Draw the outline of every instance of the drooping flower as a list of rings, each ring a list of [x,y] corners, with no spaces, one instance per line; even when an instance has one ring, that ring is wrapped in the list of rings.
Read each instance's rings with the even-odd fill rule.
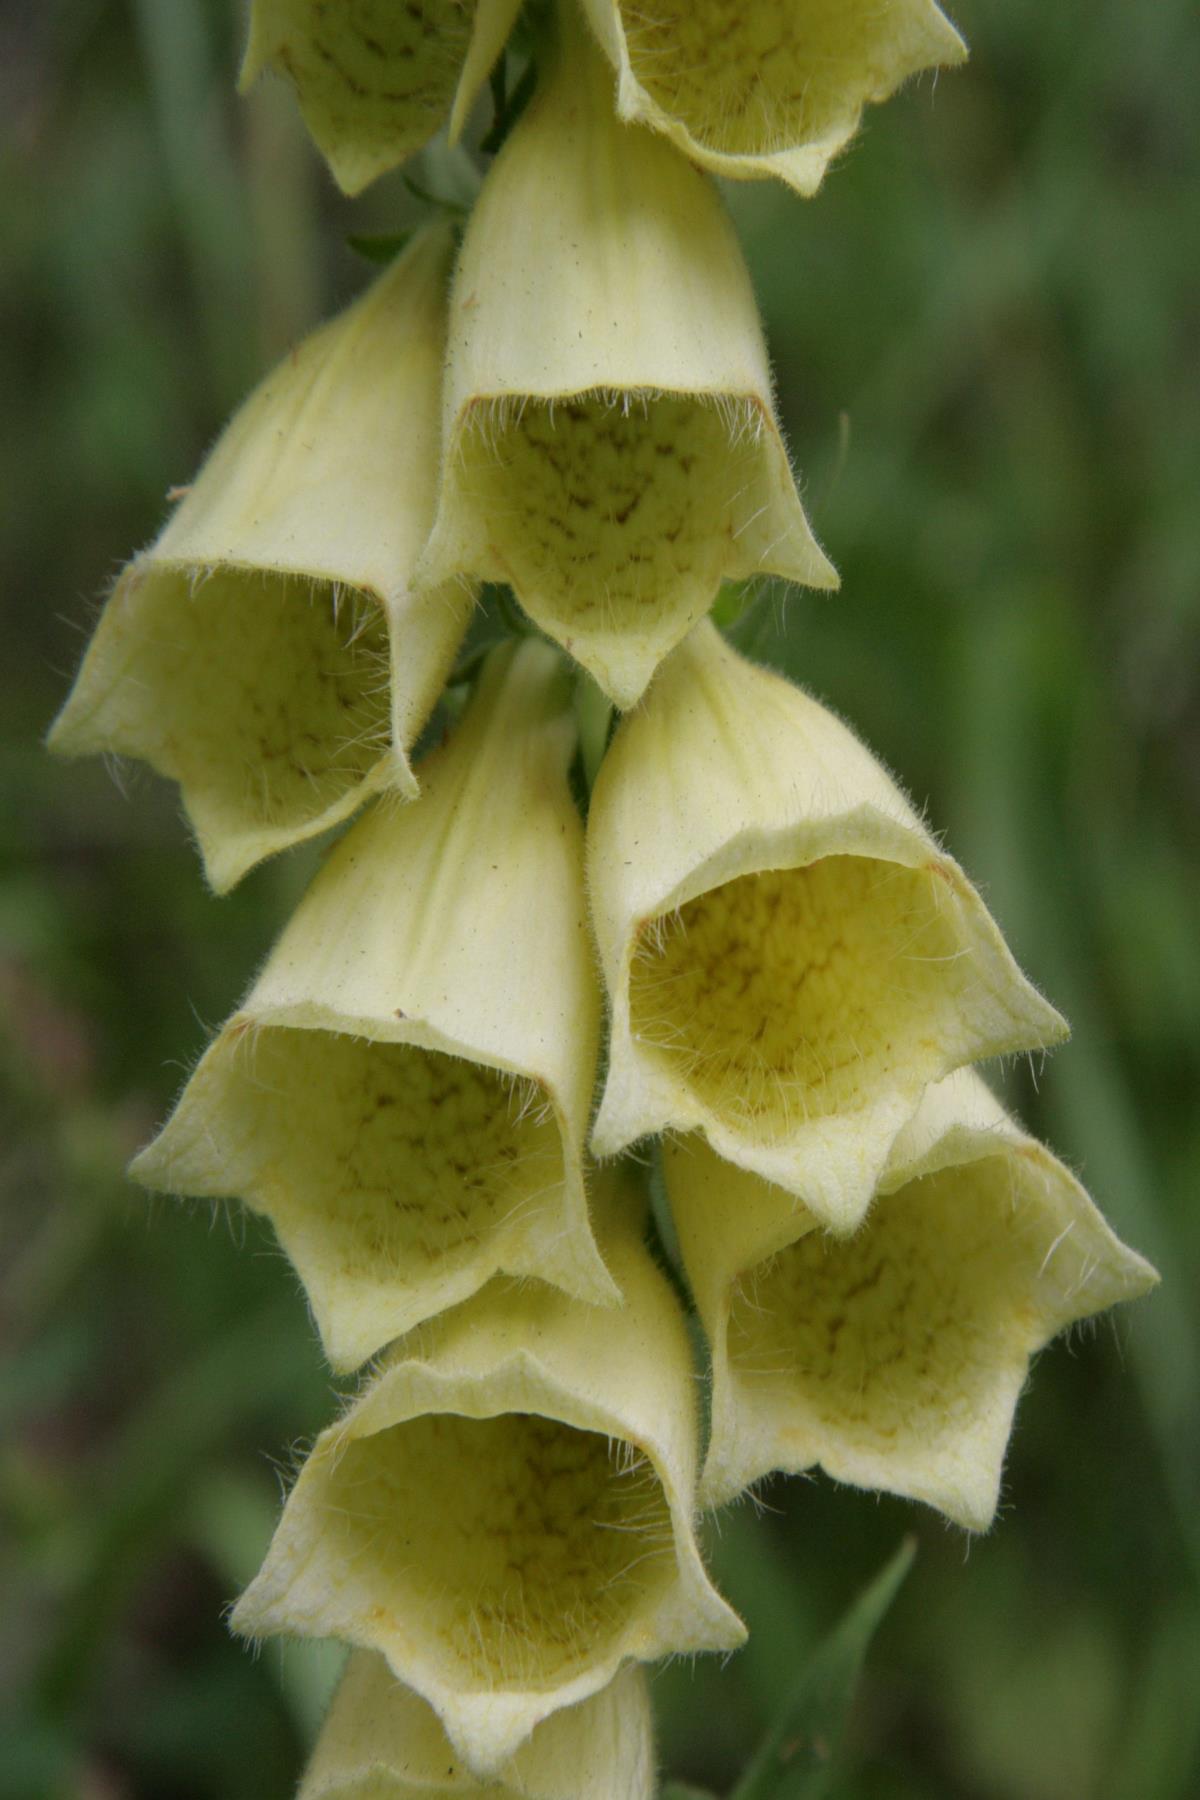
[[[240,85],[244,92],[268,66],[277,70],[294,84],[304,121],[343,191],[352,196],[429,142],[452,111],[461,124],[500,53],[520,9],[521,0],[338,0],[254,0]]]
[[[595,1154],[607,1157],[653,1131],[702,1129],[721,1156],[787,1189],[834,1229],[851,1230],[868,1206],[896,1135],[914,1112],[925,1087],[968,1061],[1054,1042],[1066,1033],[1061,1018],[1022,977],[974,887],[935,842],[883,768],[841,722],[792,684],[745,661],[704,621],[663,666],[643,706],[623,721],[600,769],[588,818],[588,863],[591,910],[611,1007],[610,1068],[592,1140]]]
[[[597,1208],[606,1256],[625,1299],[619,1312],[588,1306],[540,1282],[498,1281],[393,1347],[377,1375],[340,1422],[320,1437],[296,1481],[262,1569],[233,1613],[235,1629],[254,1636],[281,1632],[337,1637],[384,1654],[393,1672],[434,1706],[457,1754],[479,1775],[500,1770],[543,1719],[602,1690],[626,1661],[738,1645],[744,1628],[707,1580],[693,1532],[697,1398],[686,1327],[678,1302],[642,1245],[640,1209],[612,1175],[604,1178]]]
[[[620,117],[653,126],[704,167],[731,179],[776,176],[805,196],[817,190],[831,161],[857,132],[864,104],[886,100],[908,77],[922,70],[960,62],[967,55],[962,39],[932,0],[753,0],[583,0],[584,9],[617,74]]]
[[[259,859],[337,823],[384,785],[416,794],[407,754],[435,703],[467,621],[473,596],[457,584],[418,594],[411,578],[432,517],[450,233],[439,226],[425,231],[352,307],[303,342],[259,387],[230,423],[155,544],[128,565],[104,611],[71,694],[51,731],[50,746],[66,754],[106,752],[139,757],[178,782],[213,887],[223,892]]]
[[[497,1272],[538,1275],[594,1302],[618,1297],[590,1235],[581,1159],[597,1056],[599,1000],[586,927],[580,823],[565,779],[574,741],[567,670],[551,647],[533,639],[493,651],[460,729],[422,766],[423,796],[415,806],[379,805],[342,840],[308,891],[249,996],[201,1060],[163,1134],[132,1165],[137,1180],[167,1191],[241,1198],[270,1218],[304,1282],[331,1363],[349,1369],[432,1313],[471,1294]]]
[[[794,484],[773,406],[769,370],[753,292],[732,225],[712,184],[658,135],[621,125],[613,115],[610,73],[580,21],[560,7],[561,43],[549,56],[533,100],[489,172],[466,232],[451,301],[439,508],[421,574],[436,585],[458,574],[509,582],[529,615],[584,665],[620,706],[637,700],[659,660],[710,607],[721,581],[768,571],[812,586],[836,586],[836,576],[811,535]]]
[[[995,1516],[1004,1454],[1031,1357],[1068,1325],[1147,1291],[1157,1278],[1145,1260],[1120,1243],[1068,1169],[1013,1122],[974,1072],[961,1070],[928,1090],[915,1116],[896,1141],[871,1212],[854,1236],[836,1238],[787,1192],[721,1162],[698,1136],[666,1145],[665,1174],[680,1245],[711,1348],[713,1379],[712,1430],[701,1490],[709,1504],[722,1504],[770,1470],[800,1471],[819,1465],[837,1479],[926,1501],[969,1530],[985,1530]]]
[[[651,1718],[644,1674],[636,1665],[627,1666],[599,1694],[546,1718],[492,1781],[479,1779],[459,1761],[433,1709],[418,1695],[395,1680],[382,1656],[372,1652],[353,1652],[324,1723],[297,1800],[436,1800],[489,1794],[499,1800],[653,1800],[655,1781]]]

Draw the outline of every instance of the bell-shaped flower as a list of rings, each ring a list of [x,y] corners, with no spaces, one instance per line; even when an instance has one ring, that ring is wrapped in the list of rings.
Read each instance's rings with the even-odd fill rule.
[[[203,1057],[163,1133],[132,1165],[135,1177],[155,1189],[242,1199],[270,1218],[304,1283],[331,1363],[349,1369],[429,1315],[475,1291],[497,1272],[541,1276],[588,1300],[616,1302],[617,1294],[590,1234],[581,1157],[596,1067],[600,1004],[587,933],[580,826],[565,776],[574,743],[568,670],[550,646],[533,639],[492,652],[476,696],[455,735],[422,766],[424,793],[415,806],[379,805],[344,837],[312,884],[249,996]]]
[[[438,1713],[457,1755],[478,1775],[501,1770],[543,1718],[599,1692],[627,1661],[738,1646],[745,1630],[705,1575],[693,1527],[697,1396],[686,1323],[676,1298],[641,1242],[641,1213],[615,1175],[597,1182],[597,1215],[606,1255],[625,1299],[619,1312],[587,1305],[541,1283],[502,1279],[396,1344],[355,1405],[318,1439],[291,1492],[263,1567],[235,1609],[233,1627],[244,1633],[335,1637],[384,1654],[394,1674],[421,1694]]]
[[[244,92],[268,66],[292,81],[307,128],[343,191],[352,196],[426,144],[453,112],[461,124],[499,56],[520,8],[521,0],[338,0],[254,0],[240,86]]]
[[[907,78],[921,70],[960,62],[966,56],[965,44],[933,0],[753,0],[753,5],[714,0],[583,0],[584,9],[618,76],[617,105],[621,117],[661,130],[691,158],[714,173],[735,179],[777,176],[803,195],[817,191],[830,161],[856,133],[864,104],[886,100]]]
[[[1069,1170],[1013,1123],[975,1072],[964,1070],[929,1088],[915,1116],[896,1141],[871,1212],[854,1236],[836,1238],[787,1192],[720,1160],[698,1135],[670,1143],[664,1151],[667,1187],[685,1265],[710,1342],[713,1378],[711,1435],[701,1490],[709,1504],[722,1504],[770,1470],[802,1471],[817,1465],[841,1481],[926,1501],[969,1530],[985,1530],[995,1516],[1004,1454],[1031,1357],[1065,1327],[1148,1290],[1157,1277],[1143,1259],[1120,1243]]]
[[[611,1006],[610,1070],[592,1140],[595,1154],[607,1157],[653,1131],[702,1129],[720,1155],[789,1190],[834,1229],[852,1230],[869,1204],[895,1135],[913,1114],[926,1085],[974,1059],[1045,1045],[1066,1033],[1062,1020],[1020,974],[974,887],[939,847],[885,771],[843,724],[801,690],[740,658],[707,620],[674,652],[641,707],[623,721],[601,766],[588,815],[588,866],[592,915]]]
[[[324,1724],[299,1791],[298,1800],[459,1800],[486,1794],[502,1800],[653,1800],[656,1785],[650,1709],[644,1674],[638,1665],[627,1665],[609,1685],[589,1699],[547,1717],[492,1780],[478,1778],[458,1758],[429,1702],[394,1679],[383,1657],[373,1652],[353,1651]]]
[[[51,731],[51,748],[69,754],[102,752],[136,756],[177,781],[214,889],[226,890],[256,861],[346,818],[371,793],[387,785],[416,794],[407,753],[432,710],[467,622],[472,596],[457,583],[432,593],[414,590],[412,574],[432,518],[451,233],[440,225],[424,232],[352,307],[306,340],[264,381],[232,420],[156,542],[126,568],[105,608],[72,692]]]
[[[660,137],[616,121],[607,66],[579,20],[560,8],[562,37],[531,102],[488,174],[466,231],[451,298],[440,500],[420,573],[432,585],[459,574],[510,583],[528,614],[587,668],[619,706],[635,702],[660,659],[711,606],[721,581],[769,572],[815,586],[836,586],[836,576],[812,537],[797,494],[773,406],[770,374],[753,291],[732,225],[713,185]]]

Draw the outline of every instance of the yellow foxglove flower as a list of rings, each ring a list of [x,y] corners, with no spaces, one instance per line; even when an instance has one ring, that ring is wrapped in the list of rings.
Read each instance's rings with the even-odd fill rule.
[[[731,179],[776,176],[804,195],[817,191],[830,161],[856,133],[864,104],[885,99],[913,73],[962,61],[967,53],[961,37],[932,0],[752,0],[582,0],[593,29],[617,72],[619,115],[666,133],[691,159]]]
[[[309,338],[263,382],[232,420],[156,543],[127,567],[105,609],[73,689],[51,732],[50,747],[68,754],[103,752],[137,756],[178,782],[213,887],[223,892],[258,860],[346,818],[371,792],[389,784],[412,796],[417,790],[406,755],[434,705],[466,623],[472,596],[458,585],[417,594],[410,578],[432,518],[450,233],[440,226],[423,233],[351,308]]]
[[[493,652],[472,706],[452,740],[423,766],[424,794],[416,806],[379,805],[339,843],[286,929],[249,997],[205,1054],[164,1132],[132,1165],[135,1177],[156,1189],[241,1198],[270,1218],[304,1282],[331,1363],[349,1369],[422,1319],[475,1291],[497,1271],[540,1276],[592,1301],[618,1299],[590,1233],[581,1160],[598,1050],[599,1000],[586,929],[580,826],[565,776],[574,741],[568,670],[550,646],[533,640]]]
[[[466,232],[453,289],[444,405],[442,485],[436,522],[420,571],[431,585],[462,574],[510,583],[530,617],[580,661],[620,706],[636,701],[659,660],[709,608],[722,580],[768,571],[814,586],[836,586],[836,576],[811,536],[794,484],[773,407],[769,369],[752,288],[733,229],[713,185],[659,136],[620,125],[613,115],[610,72],[581,24],[562,12],[566,39],[486,179]]]
[[[694,1531],[696,1391],[685,1321],[674,1295],[642,1245],[636,1210],[610,1176],[598,1200],[606,1252],[625,1299],[619,1313],[585,1305],[542,1283],[501,1279],[392,1348],[375,1378],[338,1424],[321,1435],[293,1487],[263,1567],[234,1612],[234,1628],[244,1633],[331,1636],[383,1653],[393,1672],[434,1706],[458,1755],[479,1775],[499,1771],[544,1718],[601,1690],[626,1661],[739,1645],[745,1631],[704,1573]]]
[[[588,818],[588,866],[592,915],[611,1004],[611,1062],[592,1147],[604,1157],[659,1129],[702,1129],[720,1155],[790,1190],[835,1230],[852,1230],[868,1206],[895,1135],[913,1114],[925,1086],[971,1060],[1050,1043],[1065,1034],[1064,1022],[1021,976],[976,891],[927,831],[881,766],[841,722],[795,686],[741,659],[705,621],[665,664],[643,706],[623,721],[600,769]]]
[[[801,1471],[818,1464],[837,1479],[926,1501],[969,1530],[984,1530],[994,1519],[1004,1453],[1032,1355],[1069,1324],[1145,1292],[1157,1278],[1145,1261],[1118,1241],[1077,1181],[1051,1153],[1016,1127],[978,1076],[966,1069],[931,1087],[894,1147],[875,1204],[855,1236],[834,1238],[787,1192],[721,1162],[698,1136],[671,1143],[665,1153],[668,1190],[682,1251],[711,1347],[713,1375],[712,1429],[702,1488],[709,1504],[722,1504],[769,1470]]]
[[[655,1778],[651,1718],[644,1674],[631,1664],[595,1696],[546,1718],[492,1781],[480,1780],[458,1760],[433,1709],[419,1695],[396,1681],[381,1655],[359,1650],[352,1653],[304,1777],[297,1800],[471,1800],[482,1794],[505,1800],[654,1800]]]
[[[278,70],[293,82],[305,123],[343,191],[353,196],[434,137],[452,109],[461,124],[500,53],[520,9],[521,0],[338,0],[255,0],[240,85],[244,92],[267,66]]]

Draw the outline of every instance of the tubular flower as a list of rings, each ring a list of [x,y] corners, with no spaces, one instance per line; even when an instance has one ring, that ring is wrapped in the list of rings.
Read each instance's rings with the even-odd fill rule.
[[[618,107],[621,117],[663,131],[691,158],[717,174],[737,179],[775,175],[803,195],[815,193],[831,161],[856,133],[864,104],[887,99],[912,73],[962,61],[967,53],[963,41],[933,0],[759,0],[748,6],[741,0],[582,0],[592,27],[618,74]]]
[[[344,838],[312,885],[246,1001],[203,1057],[165,1131],[132,1165],[135,1177],[152,1187],[207,1196],[239,1196],[270,1218],[305,1284],[330,1362],[347,1370],[430,1314],[471,1294],[498,1271],[541,1276],[590,1301],[618,1299],[590,1233],[581,1159],[597,1053],[599,1003],[586,929],[580,827],[564,774],[574,743],[567,671],[548,645],[530,640],[493,651],[474,701],[452,741],[423,765],[424,795],[415,807],[379,806]]]
[[[1066,1033],[1061,1018],[1022,977],[973,886],[936,844],[881,766],[836,718],[787,681],[745,662],[706,621],[672,654],[640,710],[623,720],[601,768],[588,817],[588,865],[592,916],[611,1005],[610,1069],[593,1135],[593,1151],[604,1157],[660,1129],[702,1129],[721,1156],[786,1188],[835,1230],[852,1230],[870,1202],[893,1141],[929,1084],[970,1060],[1050,1043]]]
[[[309,338],[263,382],[232,420],[156,543],[127,566],[101,618],[72,691],[50,734],[50,747],[70,755],[100,751],[138,756],[178,783],[213,886],[223,892],[257,861],[347,817],[370,793],[390,784],[411,796],[417,791],[406,754],[434,705],[467,621],[473,597],[457,585],[418,594],[410,578],[432,516],[445,294],[452,237],[440,227],[428,230],[350,309]]]
[[[610,1181],[601,1197],[605,1250],[626,1302],[619,1314],[586,1305],[538,1282],[499,1281],[395,1345],[375,1378],[340,1422],[319,1438],[287,1501],[264,1566],[234,1611],[234,1628],[251,1635],[283,1632],[335,1637],[382,1652],[397,1677],[416,1689],[437,1712],[457,1753],[477,1775],[498,1772],[544,1718],[603,1689],[626,1660],[737,1646],[745,1629],[707,1581],[694,1534],[695,1392],[686,1326],[675,1297],[643,1247],[630,1199]]]
[[[721,1163],[699,1138],[671,1144],[665,1152],[668,1189],[682,1251],[712,1350],[713,1425],[702,1487],[707,1502],[719,1505],[770,1470],[802,1471],[818,1464],[837,1479],[926,1501],[969,1530],[986,1530],[995,1515],[1004,1453],[1032,1355],[1071,1323],[1143,1293],[1158,1279],[1145,1261],[1118,1241],[1078,1182],[1050,1152],[1019,1130],[975,1073],[963,1070],[930,1088],[914,1118],[897,1139],[872,1211],[856,1235],[838,1240],[782,1190]]]
[[[596,1695],[545,1719],[492,1781],[481,1781],[458,1760],[431,1706],[395,1680],[382,1656],[361,1650],[352,1654],[323,1727],[297,1800],[455,1800],[487,1793],[500,1800],[653,1800],[655,1787],[650,1708],[641,1668],[629,1665]]]
[[[489,172],[466,232],[453,289],[444,401],[442,482],[436,522],[420,570],[429,584],[465,574],[510,583],[528,614],[587,668],[619,706],[637,700],[658,662],[710,606],[721,580],[767,571],[813,586],[836,586],[836,576],[812,537],[794,485],[773,405],[769,370],[753,292],[731,223],[712,184],[658,136],[620,125],[612,113],[610,74],[581,24],[560,8],[563,34],[533,100]]]
[[[343,192],[352,196],[430,141],[454,106],[455,118],[462,121],[496,61],[520,9],[521,0],[342,0],[334,7],[325,0],[254,0],[240,86],[244,92],[269,65],[289,77],[294,86],[305,122]]]

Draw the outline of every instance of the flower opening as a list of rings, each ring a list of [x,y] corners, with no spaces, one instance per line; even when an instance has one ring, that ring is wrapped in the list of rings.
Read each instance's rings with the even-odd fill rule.
[[[620,116],[654,126],[704,167],[733,179],[776,175],[802,194],[815,193],[831,160],[856,133],[864,104],[883,100],[917,70],[960,62],[967,54],[960,36],[932,0],[898,0],[881,8],[874,0],[761,0],[753,6],[721,0],[583,0],[591,25],[617,70]]]
[[[247,1000],[201,1061],[166,1129],[133,1166],[136,1177],[152,1186],[201,1195],[240,1197],[269,1217],[304,1281],[332,1363],[351,1368],[421,1319],[474,1291],[499,1270],[540,1276],[597,1302],[617,1298],[590,1233],[580,1156],[597,1055],[598,1003],[584,921],[581,833],[564,774],[574,743],[567,684],[554,651],[532,640],[493,653],[475,700],[451,742],[424,766],[426,791],[416,807],[377,807],[342,841],[311,888]]]
[[[540,1284],[499,1281],[395,1346],[379,1374],[340,1424],[322,1436],[300,1474],[262,1571],[239,1604],[234,1623],[241,1631],[334,1635],[384,1654],[393,1671],[433,1704],[456,1750],[477,1774],[497,1771],[543,1718],[602,1689],[626,1659],[648,1660],[671,1651],[733,1647],[744,1632],[704,1575],[692,1526],[696,1419],[689,1346],[679,1306],[642,1247],[628,1199],[607,1184],[603,1204],[605,1250],[626,1302],[616,1315],[573,1300]]]
[[[969,1530],[986,1530],[995,1514],[1003,1457],[1031,1356],[1067,1325],[1144,1292],[1156,1277],[1144,1261],[1120,1243],[1064,1166],[1016,1127],[973,1071],[962,1071],[933,1087],[898,1142],[866,1222],[850,1237],[834,1237],[787,1194],[741,1171],[731,1185],[724,1165],[696,1138],[667,1148],[667,1188],[713,1353],[713,1422],[702,1490],[710,1504],[722,1504],[772,1468],[798,1472],[818,1464],[837,1479],[926,1501]]]
[[[743,661],[706,622],[664,664],[644,705],[624,721],[600,770],[589,815],[588,852],[592,913],[612,1009],[610,1067],[592,1144],[605,1156],[654,1131],[700,1129],[723,1156],[785,1187],[835,1230],[853,1229],[869,1204],[893,1140],[915,1110],[925,1086],[972,1059],[1055,1041],[1064,1024],[1019,973],[974,888],[936,844],[882,768],[838,720],[790,684]]]
[[[528,614],[582,663],[620,706],[636,701],[659,660],[709,608],[721,580],[767,571],[815,586],[834,586],[837,578],[812,537],[795,489],[773,406],[769,371],[753,293],[732,226],[712,185],[658,138],[615,121],[605,65],[581,27],[563,16],[567,38],[488,176],[467,228],[452,295],[440,505],[421,571],[435,585],[461,574],[511,583]]]
[[[214,888],[225,890],[258,860],[343,820],[372,793],[390,785],[411,797],[417,791],[407,754],[433,706],[467,622],[473,595],[456,583],[435,592],[414,590],[411,577],[431,516],[450,233],[437,226],[429,230],[346,312],[309,338],[263,382],[231,422],[155,544],[128,566],[105,610],[71,694],[51,731],[50,747],[70,755],[100,751],[138,756],[178,783]]]

